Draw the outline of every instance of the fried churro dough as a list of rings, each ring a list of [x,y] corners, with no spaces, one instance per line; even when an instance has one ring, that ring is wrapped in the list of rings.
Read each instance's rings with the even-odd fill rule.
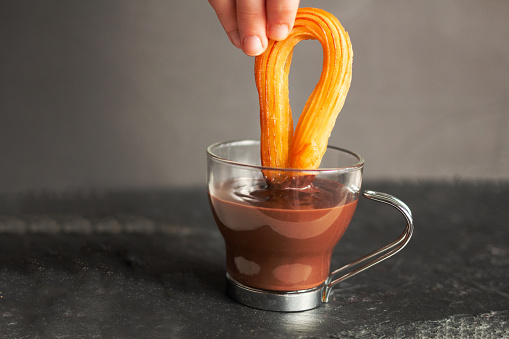
[[[321,9],[309,8],[302,8],[298,10],[293,30],[284,41],[270,41],[266,51],[255,59],[255,75],[260,104],[261,148],[262,166],[282,168],[307,169],[317,169],[325,152],[329,138],[337,117],[343,106],[351,82],[353,53],[349,36],[340,23],[333,15]],[[319,81],[307,101],[294,132],[291,109],[289,102],[288,77],[294,47],[299,41],[311,39],[318,40],[323,48],[323,66]],[[270,182],[280,182],[288,179],[272,171],[267,178]]]

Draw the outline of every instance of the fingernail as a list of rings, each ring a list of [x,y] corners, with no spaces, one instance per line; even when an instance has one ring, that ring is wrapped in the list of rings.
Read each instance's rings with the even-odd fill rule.
[[[278,41],[283,40],[287,37],[289,33],[289,29],[288,25],[284,24],[278,24],[274,25],[271,25],[269,31],[269,38],[273,39]]]
[[[244,39],[243,46],[243,50],[247,55],[254,56],[261,54],[263,51],[263,46],[261,41],[259,37],[257,36],[245,36]]]
[[[228,36],[231,42],[235,47],[240,48],[241,48],[241,45],[240,36],[238,31],[234,31],[230,33],[229,32]]]

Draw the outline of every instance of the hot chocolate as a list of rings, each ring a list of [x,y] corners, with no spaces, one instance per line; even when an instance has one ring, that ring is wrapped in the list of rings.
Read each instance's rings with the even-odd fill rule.
[[[237,179],[226,181],[209,196],[215,220],[225,240],[227,256],[227,271],[231,278],[244,285],[260,289],[280,291],[291,291],[307,289],[321,285],[328,276],[331,256],[334,247],[345,231],[354,213],[357,204],[358,192],[353,192],[341,184],[329,180],[315,179],[312,184],[304,188],[294,189],[285,188],[279,189],[266,187],[265,182],[252,179]]]

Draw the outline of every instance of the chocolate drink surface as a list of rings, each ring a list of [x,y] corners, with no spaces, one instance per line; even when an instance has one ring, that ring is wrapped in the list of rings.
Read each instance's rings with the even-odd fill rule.
[[[209,199],[217,225],[225,240],[226,250],[227,271],[231,278],[247,286],[261,289],[279,291],[292,291],[308,289],[321,285],[329,275],[331,254],[335,246],[345,231],[352,218],[357,204],[358,194],[335,182],[316,178],[311,186],[299,189],[268,189],[264,182],[253,179],[236,179],[224,182],[213,194],[209,194]]]

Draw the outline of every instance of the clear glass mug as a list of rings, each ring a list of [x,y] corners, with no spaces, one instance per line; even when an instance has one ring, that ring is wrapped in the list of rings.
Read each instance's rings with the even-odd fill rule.
[[[317,307],[328,300],[332,287],[338,283],[394,255],[408,243],[413,232],[413,221],[410,209],[398,199],[384,193],[365,191],[362,195],[366,198],[392,205],[403,214],[407,222],[404,232],[393,242],[341,268],[331,272],[330,267],[331,256],[334,248],[346,230],[353,216],[361,193],[362,173],[364,161],[360,155],[340,148],[329,146],[322,160],[320,170],[285,169],[262,167],[260,163],[260,142],[253,139],[213,144],[207,148],[207,184],[210,205],[217,225],[225,241],[227,274],[227,293],[233,299],[247,306],[274,311],[301,311]],[[276,184],[266,178],[285,177],[284,184]]]

